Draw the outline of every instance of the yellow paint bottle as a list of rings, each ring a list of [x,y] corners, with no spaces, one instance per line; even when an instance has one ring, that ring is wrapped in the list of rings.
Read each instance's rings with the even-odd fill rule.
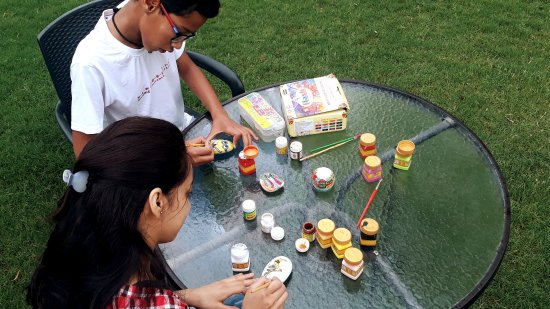
[[[317,224],[317,230],[315,236],[317,241],[321,247],[321,248],[326,249],[332,245],[332,239],[333,233],[335,229],[335,225],[333,221],[329,219],[321,219]]]
[[[358,149],[360,156],[364,159],[369,156],[373,156],[376,155],[376,136],[370,133],[365,133],[360,136],[359,141],[359,145]]]
[[[395,157],[394,161],[393,166],[398,169],[405,170],[409,170],[411,162],[412,155],[415,149],[415,143],[409,140],[403,140],[398,143],[396,150]]]
[[[333,233],[331,248],[336,257],[340,259],[344,257],[345,250],[352,246],[352,238],[351,233],[348,229],[344,228],[336,228]]]

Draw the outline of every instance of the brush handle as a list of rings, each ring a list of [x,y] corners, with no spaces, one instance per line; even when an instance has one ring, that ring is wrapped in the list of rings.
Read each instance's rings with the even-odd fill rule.
[[[349,137],[349,138],[325,145],[314,149],[309,152],[314,153],[329,147],[339,144],[343,142],[346,142],[355,139],[355,137]]]
[[[350,142],[354,140],[354,138],[353,138],[343,142],[330,147],[320,151],[307,156],[300,159],[300,161],[303,161],[316,156],[333,149],[341,146]]]
[[[357,228],[361,227],[360,226],[360,224],[368,210],[378,191],[378,190],[375,189],[371,195],[368,202],[365,207],[357,223]]]

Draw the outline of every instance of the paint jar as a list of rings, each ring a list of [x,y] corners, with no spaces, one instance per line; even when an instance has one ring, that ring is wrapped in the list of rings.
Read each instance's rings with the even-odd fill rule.
[[[275,224],[274,218],[273,214],[269,213],[263,213],[260,220],[261,226],[261,228],[262,232],[266,233],[270,233]]]
[[[314,224],[310,222],[307,222],[303,224],[302,229],[302,237],[306,239],[310,242],[313,242],[315,239],[316,228]]]
[[[328,219],[324,218],[326,219],[321,219],[317,224],[316,239],[320,246],[324,249],[331,247],[333,233],[335,229],[335,224],[332,220]]]
[[[409,140],[403,140],[398,143],[396,150],[395,157],[394,161],[393,166],[398,169],[405,170],[409,170],[411,162],[412,155],[415,149],[415,143]]]
[[[231,251],[232,270],[235,272],[244,272],[249,271],[250,267],[250,262],[249,251],[246,245],[242,243],[237,243],[232,246]]]
[[[366,218],[361,221],[360,228],[361,235],[360,236],[360,245],[363,247],[372,247],[376,246],[377,242],[377,235],[379,231],[379,225],[377,221],[371,218]]]
[[[286,155],[288,152],[288,141],[286,137],[282,136],[276,138],[275,143],[276,149],[276,153],[280,155]]]
[[[359,144],[358,150],[362,159],[364,159],[369,156],[373,156],[376,155],[376,136],[370,133],[366,133],[361,135],[359,140],[360,146]]]
[[[351,233],[348,229],[344,228],[338,228],[334,230],[332,237],[332,241],[331,248],[333,252],[337,258],[342,259],[346,250],[352,246],[352,238]]]
[[[319,167],[312,172],[312,183],[315,190],[319,192],[325,192],[330,190],[334,186],[335,180],[335,176],[333,172],[329,168],[325,167]]]
[[[279,241],[283,239],[285,234],[284,230],[282,227],[278,226],[272,228],[270,233],[273,240]]]
[[[304,238],[300,238],[295,241],[295,247],[297,251],[303,253],[308,251],[310,247],[310,242],[306,239]]]
[[[362,169],[362,175],[365,181],[370,183],[373,182],[380,180],[382,175],[381,160],[379,157],[375,156],[369,156],[365,158],[364,163]]]
[[[248,221],[253,220],[255,219],[257,215],[256,210],[256,206],[254,201],[252,200],[246,200],[242,202],[243,218]]]
[[[244,176],[252,175],[256,172],[256,168],[254,159],[250,159],[246,158],[244,151],[240,151],[238,161],[239,168],[239,172]]]
[[[362,252],[358,249],[353,247],[349,247],[344,253],[344,258],[342,262],[341,272],[346,276],[355,281],[362,273],[364,269],[364,265],[363,256]]]
[[[301,142],[297,141],[293,141],[290,145],[290,155],[291,159],[295,160],[299,160],[304,157],[303,151],[303,147]]]

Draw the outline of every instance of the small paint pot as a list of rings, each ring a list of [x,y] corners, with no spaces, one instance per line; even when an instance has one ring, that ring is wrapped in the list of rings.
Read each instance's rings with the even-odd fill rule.
[[[288,152],[288,141],[286,137],[282,136],[276,138],[275,143],[276,149],[276,153],[282,155],[286,155]]]
[[[278,226],[272,228],[270,233],[273,240],[279,241],[283,239],[285,234],[284,230],[282,227]]]
[[[269,213],[263,213],[260,220],[261,226],[261,228],[262,232],[267,233],[271,233],[271,231],[275,224],[274,218],[273,214]]]
[[[314,224],[310,222],[307,222],[303,224],[302,229],[302,237],[306,239],[310,242],[313,242],[315,239],[316,228]]]
[[[303,147],[301,142],[297,141],[293,141],[290,145],[290,155],[291,159],[295,160],[299,160],[304,156],[303,151]]]
[[[250,146],[246,146],[243,150],[244,155],[246,159],[255,159],[259,154],[259,150],[257,146],[253,145],[248,145]]]
[[[244,219],[249,221],[250,220],[254,220],[256,217],[256,206],[254,201],[252,200],[246,200],[242,202],[243,217]]]
[[[333,172],[329,168],[325,167],[319,167],[313,171],[312,176],[312,183],[315,190],[321,192],[325,192],[330,190],[334,186],[335,180],[335,176]]]

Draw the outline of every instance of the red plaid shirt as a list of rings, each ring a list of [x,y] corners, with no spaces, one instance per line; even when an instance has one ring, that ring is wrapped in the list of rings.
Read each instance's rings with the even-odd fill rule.
[[[188,308],[184,302],[177,294],[170,290],[148,287],[144,287],[133,285],[128,285],[123,287],[113,299],[112,303],[107,306],[106,309],[116,309],[120,308],[135,309],[173,309]]]

